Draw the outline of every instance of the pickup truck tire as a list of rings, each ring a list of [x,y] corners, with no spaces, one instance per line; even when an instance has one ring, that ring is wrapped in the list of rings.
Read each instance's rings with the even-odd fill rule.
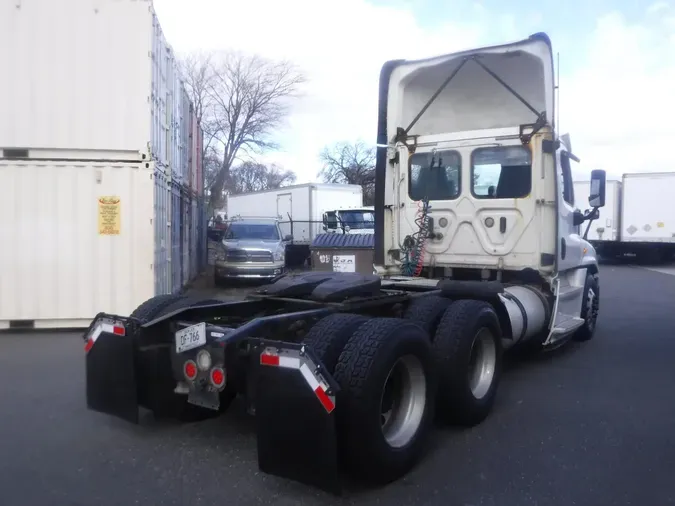
[[[413,467],[422,453],[433,422],[436,376],[429,337],[419,325],[396,318],[374,318],[362,324],[348,341],[336,365],[334,376],[341,389],[337,399],[337,421],[339,446],[342,450],[341,457],[355,477],[373,483],[388,483],[401,477]]]
[[[147,406],[152,411],[156,418],[173,418],[187,422],[202,420],[214,417],[223,412],[227,409],[236,396],[236,391],[227,387],[220,393],[220,410],[216,411],[196,406],[187,402],[187,396],[183,394],[176,394],[174,390],[176,383],[171,368],[170,356],[171,350],[167,347],[159,347],[142,352],[145,372],[146,376],[143,382],[143,387],[149,387],[146,394]],[[217,300],[185,295],[181,296],[175,296],[172,302],[156,312],[152,319],[168,314],[177,310],[203,304],[222,302]]]
[[[312,327],[305,337],[303,343],[310,347],[317,359],[321,361],[323,365],[330,374],[333,374],[337,363],[342,352],[347,342],[358,328],[369,319],[364,316],[355,314],[340,313],[330,315],[322,319]]]
[[[429,335],[432,339],[435,334],[436,329],[444,313],[452,301],[450,299],[434,295],[430,295],[413,299],[406,309],[404,313],[403,317],[420,325]]]
[[[439,376],[439,384],[437,398],[437,411],[443,421],[466,426],[476,425],[486,418],[493,406],[502,370],[501,332],[498,317],[493,307],[486,302],[475,300],[457,300],[446,310],[438,326],[433,342],[434,355]]]
[[[153,320],[164,308],[182,298],[182,295],[167,294],[165,295],[161,295],[155,296],[147,300],[140,305],[131,313],[130,317],[139,320],[142,324]]]
[[[214,286],[217,287],[221,288],[225,288],[227,287],[227,283],[226,278],[219,276],[216,274],[214,274]]]
[[[573,334],[573,340],[580,342],[591,340],[595,333],[599,308],[599,298],[600,294],[599,277],[596,275],[588,274],[585,282],[582,306],[580,317],[584,320],[584,324]]]

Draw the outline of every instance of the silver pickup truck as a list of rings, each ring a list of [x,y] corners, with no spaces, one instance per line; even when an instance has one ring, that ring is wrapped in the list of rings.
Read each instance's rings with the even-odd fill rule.
[[[285,267],[285,253],[286,245],[292,240],[291,236],[282,236],[277,218],[233,218],[226,225],[222,240],[216,252],[214,276],[216,284],[222,284],[226,279],[235,278],[273,279],[284,273]]]

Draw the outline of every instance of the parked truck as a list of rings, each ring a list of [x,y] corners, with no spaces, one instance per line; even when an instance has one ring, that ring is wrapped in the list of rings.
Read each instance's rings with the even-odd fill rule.
[[[328,233],[347,234],[374,234],[374,206],[364,206],[366,207],[346,208],[340,208],[324,212],[323,217],[323,230]]]
[[[673,257],[675,253],[675,208],[672,204],[672,197],[675,193],[675,172],[625,173],[620,181],[614,180],[607,181],[607,195],[606,204],[599,214],[599,219],[588,229],[588,238],[600,255],[608,257],[622,257],[630,254],[647,261],[664,261]],[[583,205],[591,191],[591,183],[587,181],[575,182],[575,195]]]
[[[363,204],[363,193],[361,185],[307,183],[270,190],[227,196],[227,213],[229,217],[237,216],[248,217],[273,217],[278,218],[282,236],[292,236],[286,249],[286,261],[289,266],[294,266],[308,262],[310,255],[309,246],[316,235],[323,232],[324,214],[328,211],[339,209],[360,208]]]
[[[396,60],[384,64],[380,76],[374,252],[376,275],[351,272],[314,272],[285,276],[241,301],[224,303],[191,297],[162,296],[150,299],[128,316],[99,314],[85,334],[88,408],[138,423],[140,406],[162,416],[209,417],[225,411],[236,395],[244,396],[255,418],[259,469],[336,492],[340,490],[339,470],[345,469],[360,478],[379,484],[400,478],[422,457],[434,420],[469,426],[477,425],[491,413],[503,372],[503,352],[516,349],[551,350],[570,340],[587,341],[594,336],[599,310],[600,276],[594,248],[576,232],[579,226],[596,218],[605,198],[605,172],[593,170],[589,213],[574,209],[572,167],[579,159],[569,150],[569,138],[556,133],[554,121],[554,70],[550,39],[541,33],[517,42],[415,61]],[[471,187],[485,170],[492,174],[494,190]]]

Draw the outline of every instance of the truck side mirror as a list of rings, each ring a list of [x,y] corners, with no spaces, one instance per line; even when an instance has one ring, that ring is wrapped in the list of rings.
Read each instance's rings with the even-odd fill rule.
[[[605,203],[606,179],[606,172],[603,170],[592,170],[591,175],[590,188],[589,205],[594,208],[604,207]]]
[[[575,209],[573,213],[573,226],[578,226],[582,224],[586,219],[584,215],[580,210],[576,209]]]
[[[289,242],[293,241],[293,235],[289,234],[288,234],[284,236],[284,241]]]

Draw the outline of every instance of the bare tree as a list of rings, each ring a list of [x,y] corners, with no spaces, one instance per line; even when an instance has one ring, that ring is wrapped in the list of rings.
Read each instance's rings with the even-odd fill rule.
[[[305,80],[303,74],[289,61],[273,61],[255,55],[251,56],[235,52],[224,52],[207,54],[193,54],[184,61],[182,69],[204,133],[204,150],[214,148],[220,155],[220,167],[209,186],[212,208],[222,207],[224,190],[230,190],[231,181],[230,172],[236,160],[248,159],[277,147],[271,137],[288,115],[291,99],[298,96],[300,86]]]
[[[318,175],[326,182],[335,183],[355,184],[363,186],[364,205],[373,205],[374,201],[375,179],[375,165],[376,155],[375,148],[361,141],[355,143],[341,142],[326,148],[321,152],[320,157],[323,167]]]
[[[275,165],[267,166],[263,164],[250,161],[247,161],[237,166],[232,168],[230,174],[230,191],[235,194],[259,191],[263,190],[274,189],[291,184],[296,181],[296,175],[291,171],[285,170],[280,167]]]
[[[202,160],[204,180],[204,185],[206,189],[210,189],[216,178],[221,166],[222,157],[212,145],[205,150]]]

